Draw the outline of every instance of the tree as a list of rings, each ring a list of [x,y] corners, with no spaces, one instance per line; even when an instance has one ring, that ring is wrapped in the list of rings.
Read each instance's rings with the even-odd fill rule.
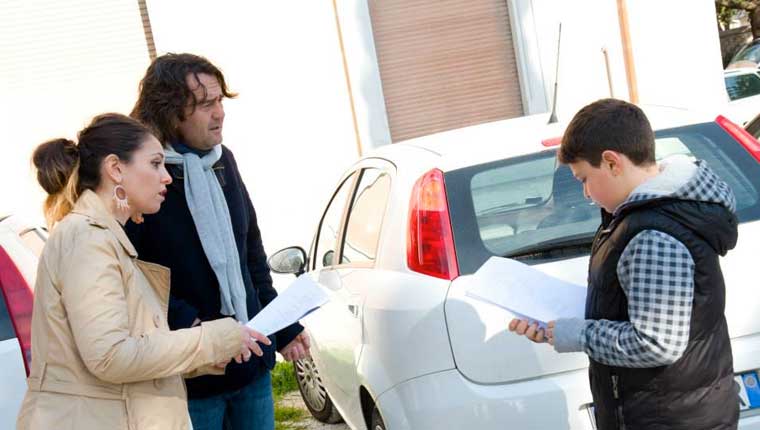
[[[753,38],[760,38],[760,0],[715,0],[716,9],[719,21],[729,19],[732,15],[730,10],[741,10],[746,11],[749,17]]]

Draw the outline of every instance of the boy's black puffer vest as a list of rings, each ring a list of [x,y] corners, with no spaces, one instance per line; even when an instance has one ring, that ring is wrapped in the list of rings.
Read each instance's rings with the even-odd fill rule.
[[[599,430],[623,429],[628,430],[660,430],[735,429],[739,411],[736,386],[733,377],[732,354],[724,312],[725,302],[725,286],[718,258],[734,247],[737,237],[737,218],[721,204],[669,199],[640,201],[624,208],[613,218],[607,213],[594,240],[590,262],[586,318],[596,320],[629,321],[627,300],[617,277],[617,264],[626,245],[642,230],[656,230],[671,235],[687,247],[695,263],[695,288],[688,345],[682,357],[672,364],[653,368],[624,368],[605,365],[590,358],[589,372],[597,423]]]

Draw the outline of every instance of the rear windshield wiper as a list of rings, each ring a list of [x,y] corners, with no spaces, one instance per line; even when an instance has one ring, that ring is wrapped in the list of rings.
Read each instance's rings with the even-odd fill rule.
[[[590,247],[593,241],[593,235],[585,233],[577,235],[563,238],[557,238],[537,243],[511,251],[503,256],[507,258],[512,258],[523,257],[532,255],[577,248],[586,248]]]

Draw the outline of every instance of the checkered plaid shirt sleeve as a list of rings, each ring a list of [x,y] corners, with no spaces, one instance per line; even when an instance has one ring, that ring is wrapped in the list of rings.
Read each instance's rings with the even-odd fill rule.
[[[602,320],[591,321],[586,327],[581,338],[582,347],[592,359],[608,365],[641,368],[671,364],[680,358],[686,348],[689,338],[692,304],[694,293],[694,262],[686,246],[668,234],[653,230],[645,230],[636,235],[628,244],[620,257],[617,267],[618,278],[628,300],[629,322]]]

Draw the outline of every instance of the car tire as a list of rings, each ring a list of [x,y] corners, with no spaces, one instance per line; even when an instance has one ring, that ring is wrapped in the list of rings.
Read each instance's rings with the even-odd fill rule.
[[[307,408],[313,417],[321,422],[331,424],[338,423],[344,420],[333,403],[323,384],[314,362],[310,357],[293,362],[296,379],[301,396]]]
[[[372,413],[370,430],[387,430],[383,420],[381,415],[379,409],[375,406]]]

